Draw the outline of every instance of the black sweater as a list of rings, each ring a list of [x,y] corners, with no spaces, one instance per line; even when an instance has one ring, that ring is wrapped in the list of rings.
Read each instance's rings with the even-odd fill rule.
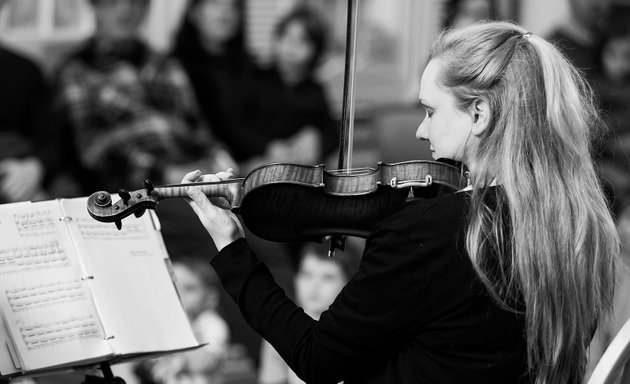
[[[47,139],[53,136],[48,130],[50,115],[50,96],[49,89],[42,72],[32,60],[0,46],[0,73],[2,85],[0,89],[0,148],[0,159],[11,158],[21,158],[29,156],[37,156],[42,158],[42,162],[46,165],[50,159],[44,156],[45,146],[51,144]]]
[[[272,344],[295,372],[308,383],[336,383],[342,380],[347,384],[360,383],[482,383],[487,384],[528,383],[523,317],[499,308],[490,297],[474,271],[464,249],[463,236],[470,199],[468,194],[460,192],[429,199],[411,200],[397,213],[377,225],[367,242],[359,269],[327,311],[323,313],[319,321],[313,320],[291,301],[274,282],[267,268],[257,260],[244,240],[239,240],[224,248],[211,263],[219,275],[225,288],[238,304],[250,325]]]

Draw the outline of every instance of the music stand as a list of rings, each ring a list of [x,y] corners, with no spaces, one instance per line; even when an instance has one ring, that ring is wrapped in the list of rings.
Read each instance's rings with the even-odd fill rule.
[[[88,375],[85,376],[85,381],[81,384],[126,384],[126,382],[121,378],[113,375],[109,362],[100,362],[100,368],[103,373],[103,377]]]

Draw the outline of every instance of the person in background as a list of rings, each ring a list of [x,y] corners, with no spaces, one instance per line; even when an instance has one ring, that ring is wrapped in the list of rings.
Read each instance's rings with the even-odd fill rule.
[[[247,155],[240,164],[241,169],[246,172],[260,165],[277,162],[284,162],[313,166],[325,162],[326,155],[337,147],[338,134],[330,112],[325,90],[315,77],[315,70],[325,50],[326,28],[318,13],[311,8],[299,6],[289,10],[279,18],[274,27],[272,39],[272,58],[269,66],[260,70],[255,81],[255,88],[247,100],[246,109],[249,122],[247,126],[248,133],[237,140]],[[247,231],[252,246],[269,267],[277,282],[291,298],[294,294],[294,282],[297,265],[296,250],[290,245],[272,243],[259,238]]]
[[[569,15],[568,19],[561,22],[551,33],[547,38],[553,43],[567,56],[571,63],[583,72],[587,80],[591,81],[600,70],[599,61],[597,57],[596,45],[604,23],[605,17],[610,0],[569,0]]]
[[[427,112],[415,136],[430,141],[433,157],[461,161],[470,172],[470,187],[431,198],[410,199],[399,211],[381,221],[369,235],[358,270],[317,322],[306,314],[285,295],[250,248],[234,214],[216,206],[196,187],[187,187],[195,211],[220,252],[209,256],[210,263],[252,327],[271,343],[296,374],[306,382],[349,384],[371,382],[412,383],[517,383],[564,384],[583,382],[589,344],[597,325],[612,313],[615,271],[620,252],[619,238],[591,157],[591,144],[602,125],[590,89],[581,75],[551,43],[517,25],[505,22],[490,22],[446,31],[437,38],[421,79],[419,101]],[[224,180],[234,176],[230,171],[207,176],[196,170],[187,174],[182,183]]]
[[[325,242],[321,244],[312,243],[306,244],[300,251],[298,271],[294,279],[296,304],[302,308],[304,312],[317,321],[325,310],[326,311],[358,268],[359,258],[357,253],[350,249],[343,252],[338,250],[333,257],[328,257],[328,244]],[[268,342],[263,341],[261,355],[261,360],[258,379],[258,384],[303,384],[304,382],[298,378]]]
[[[145,361],[139,364],[135,371],[142,384],[223,384],[225,380],[222,369],[228,354],[229,338],[229,330],[228,325],[218,310],[220,298],[220,284],[216,275],[201,258],[194,256],[177,256],[173,262],[173,270],[175,282],[184,308],[189,318],[194,333],[199,343],[207,345],[191,351],[174,354],[161,358]]]
[[[617,270],[613,310],[613,316],[599,326],[591,344],[587,372],[587,379],[604,352],[623,325],[630,317],[630,302],[628,298],[630,291],[630,175],[627,171],[630,167],[630,8],[626,6],[612,6],[600,48],[600,56],[602,73],[594,79],[594,87],[597,92],[609,130],[604,154],[601,158],[599,166],[600,173],[611,183],[614,193],[612,208],[617,217],[617,227],[621,241],[623,262]]]
[[[257,166],[276,161],[296,162],[314,165],[322,160],[325,152],[334,147],[337,136],[323,90],[313,77],[313,72],[323,51],[325,37],[323,24],[319,18],[307,11],[292,12],[281,21],[274,33],[274,67],[263,70],[256,66],[246,51],[244,41],[243,0],[192,0],[187,8],[182,26],[177,36],[173,53],[183,64],[195,88],[195,93],[214,135],[226,143],[228,150],[239,163],[241,175],[245,176]],[[295,269],[294,250],[284,244],[274,243],[250,235],[252,245],[269,264],[277,281],[291,295]],[[260,349],[260,339],[244,322],[236,307],[227,307],[235,312],[230,316],[231,324],[243,324],[234,331],[234,339],[247,345],[251,356],[256,360]]]
[[[116,190],[122,187],[139,186],[147,178],[157,183],[173,183],[181,174],[181,170],[194,164],[205,169],[215,169],[224,165],[235,166],[229,154],[211,137],[199,110],[187,76],[175,59],[155,52],[139,38],[139,29],[150,5],[150,0],[92,0],[96,25],[94,36],[64,62],[57,76],[58,108],[71,125],[75,148],[82,165],[88,172],[91,192],[98,189]]]
[[[601,36],[611,0],[568,0],[569,10],[568,17],[557,25],[547,38],[552,43],[564,54],[571,63],[579,69],[592,87],[595,80],[601,73],[601,61],[599,57],[597,44]],[[609,180],[610,175],[606,175],[605,170],[600,168],[597,173],[601,179],[609,206],[615,206],[615,201],[614,180]],[[606,149],[605,138],[592,148],[597,165],[601,163],[601,155]]]
[[[331,115],[326,91],[316,78],[315,71],[325,50],[326,34],[326,26],[318,13],[313,9],[306,6],[297,6],[282,16],[275,25],[273,36],[273,52],[271,65],[259,73],[256,83],[256,91],[250,99],[247,109],[253,118],[249,126],[251,132],[245,140],[239,139],[239,145],[248,142],[248,158],[243,169],[251,169],[258,165],[275,162],[290,162],[308,165],[314,165],[322,162],[337,147],[338,141],[337,127]]]
[[[176,36],[173,54],[183,65],[192,83],[198,102],[205,117],[209,122],[214,135],[225,143],[236,160],[241,161],[248,156],[248,144],[256,139],[250,137],[252,128],[246,118],[249,113],[245,108],[245,100],[252,91],[252,85],[256,77],[258,68],[245,49],[244,0],[192,0],[187,7],[181,27]]]
[[[613,210],[617,215],[630,204],[630,175],[627,171],[630,167],[630,6],[612,6],[609,12],[608,21],[598,50],[601,64],[601,73],[593,79],[593,86],[596,92],[609,130],[609,134],[603,145],[603,150],[599,160],[600,173],[612,185],[613,199]]]
[[[38,64],[7,46],[0,45],[0,106],[0,203],[5,203],[43,199],[48,196],[45,190],[55,173],[60,157],[56,137],[48,125],[51,114],[51,96],[48,81]],[[0,0],[0,13],[3,9],[7,0]]]

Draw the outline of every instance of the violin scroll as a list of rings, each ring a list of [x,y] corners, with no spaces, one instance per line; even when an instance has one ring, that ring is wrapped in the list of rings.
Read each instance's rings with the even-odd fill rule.
[[[148,179],[145,183],[145,189],[133,191],[129,191],[122,189],[118,192],[119,200],[113,203],[112,197],[110,193],[105,191],[99,191],[94,193],[89,196],[87,204],[87,209],[91,217],[102,222],[114,222],[119,230],[122,226],[122,219],[133,214],[137,217],[142,216],[147,209],[156,209],[158,204],[158,195],[154,191],[153,185]]]

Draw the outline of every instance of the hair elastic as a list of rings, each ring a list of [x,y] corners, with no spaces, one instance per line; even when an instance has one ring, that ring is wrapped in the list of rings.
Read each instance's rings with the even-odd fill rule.
[[[528,39],[534,34],[531,32],[527,32],[521,36],[523,37],[521,38]]]

